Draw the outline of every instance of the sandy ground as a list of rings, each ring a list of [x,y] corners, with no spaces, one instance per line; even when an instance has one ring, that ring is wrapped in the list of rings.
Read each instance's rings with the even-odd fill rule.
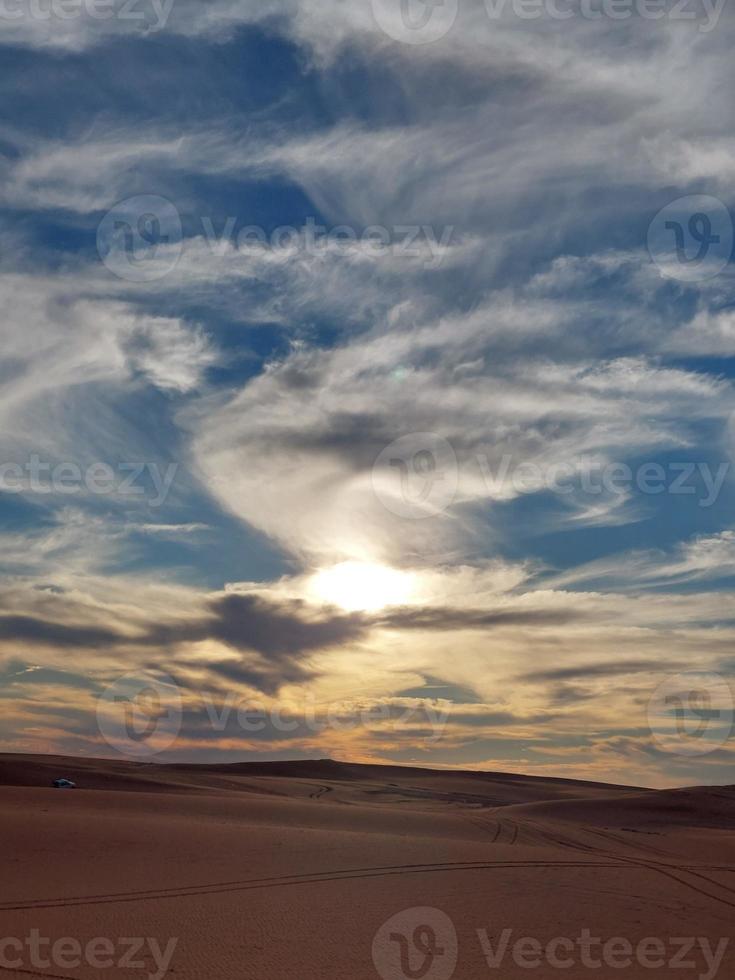
[[[531,977],[688,977],[733,979],[735,966],[735,787],[654,792],[587,783],[516,776],[346,765],[327,762],[210,767],[172,766],[0,755],[0,838],[4,860],[0,889],[0,974],[20,980],[29,976],[271,980],[331,978],[338,980],[433,980]],[[56,775],[75,779],[78,789],[60,792],[49,785]]]

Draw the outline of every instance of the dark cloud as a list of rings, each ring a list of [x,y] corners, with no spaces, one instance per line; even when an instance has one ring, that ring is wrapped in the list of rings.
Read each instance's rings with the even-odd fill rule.
[[[681,666],[674,663],[658,660],[639,660],[625,662],[579,665],[527,673],[520,676],[519,680],[540,683],[589,678],[622,676],[635,673],[660,673],[681,670]]]
[[[358,638],[366,632],[366,625],[360,616],[328,613],[317,616],[311,614],[305,603],[295,600],[284,602],[272,601],[251,594],[230,594],[210,600],[208,604],[209,614],[200,619],[157,625],[141,641],[146,645],[167,645],[213,639],[241,651],[254,651],[268,657],[278,658],[330,647]]]
[[[304,717],[284,710],[276,722],[273,715],[256,703],[243,700],[234,705],[217,705],[216,714],[205,711],[184,711],[179,735],[185,742],[216,743],[225,738],[230,742],[240,742],[247,746],[253,742],[276,743],[288,743],[313,737],[327,726],[308,723]]]
[[[120,634],[105,628],[50,622],[36,617],[24,615],[0,616],[0,640],[9,640],[25,643],[31,643],[64,648],[74,647],[88,649],[120,643],[124,639]]]
[[[293,653],[266,660],[262,658],[256,663],[225,661],[208,665],[209,671],[218,677],[237,684],[254,688],[268,694],[276,694],[284,684],[301,682],[316,676],[316,672],[305,665]]]
[[[444,631],[449,630],[472,629],[480,630],[506,626],[532,626],[563,625],[584,618],[582,613],[569,610],[522,609],[506,610],[451,609],[439,607],[437,608],[402,608],[376,619],[374,624],[393,629],[414,629]]]
[[[594,699],[597,695],[591,691],[580,687],[562,683],[554,684],[549,694],[549,702],[558,706],[564,706],[573,704],[583,701]]]
[[[311,618],[304,603],[296,601],[277,605],[256,596],[231,594],[215,601],[211,604],[215,617],[210,628],[210,636],[239,649],[252,649],[269,656],[289,655],[334,646],[357,639],[365,633],[366,627],[361,618],[355,615],[332,615],[320,618]]]
[[[208,604],[208,613],[197,619],[152,625],[142,634],[134,637],[109,629],[54,622],[30,615],[0,617],[0,639],[39,644],[63,649],[76,648],[88,650],[101,648],[138,647],[171,647],[181,643],[214,640],[242,653],[252,655],[239,662],[228,661],[212,665],[211,670],[220,677],[274,694],[285,683],[302,681],[314,676],[314,671],[301,661],[309,653],[357,640],[367,633],[369,625],[361,616],[330,612],[314,615],[302,601],[274,602],[255,595],[230,594],[211,599]]]
[[[560,625],[578,617],[574,612],[551,610],[500,611],[433,609],[402,609],[371,619],[359,614],[324,614],[315,617],[301,601],[275,603],[254,595],[231,594],[211,601],[212,618],[156,631],[151,636],[158,643],[214,639],[242,652],[255,652],[261,656],[257,661],[227,662],[211,665],[210,669],[220,677],[272,693],[285,683],[296,683],[314,676],[314,671],[302,662],[302,655],[362,639],[373,627],[412,630],[490,629],[503,626]],[[440,697],[472,703],[477,700],[473,692],[447,688],[440,682],[430,689],[415,693],[415,697]]]
[[[233,593],[210,598],[200,618],[156,623],[134,637],[110,628],[53,621],[34,615],[0,616],[0,639],[65,649],[74,648],[86,650],[127,647],[169,648],[188,642],[217,641],[244,655],[240,661],[227,660],[209,665],[209,669],[218,679],[258,689],[272,695],[285,683],[300,683],[316,675],[305,661],[309,654],[361,640],[374,628],[440,631],[466,629],[484,630],[507,626],[562,625],[579,617],[575,612],[554,610],[456,610],[445,608],[401,608],[372,617],[357,613],[346,614],[327,608],[317,612],[300,600],[273,601],[257,595]],[[425,687],[403,692],[404,696],[445,699],[461,703],[477,703],[475,692],[448,685],[443,681],[427,677]],[[65,674],[56,679],[62,683],[72,683]],[[43,678],[51,680],[47,671]]]
[[[424,683],[420,686],[399,691],[396,696],[399,697],[441,700],[462,704],[473,704],[480,703],[480,699],[476,692],[468,687],[451,683],[430,675],[424,675],[423,679]]]
[[[209,669],[220,677],[274,694],[283,684],[299,682],[315,676],[315,672],[301,661],[303,655],[359,639],[366,633],[367,626],[359,616],[334,614],[312,616],[303,602],[296,601],[280,603],[269,601],[255,595],[229,594],[212,600],[209,605],[212,615],[198,622],[164,626],[153,631],[147,642],[165,644],[212,639],[241,652],[258,654],[257,658],[236,662],[228,661],[212,664]]]
[[[199,619],[172,621],[155,624],[135,637],[109,628],[56,622],[32,615],[0,616],[0,639],[61,648],[94,649],[128,647],[173,647],[186,642],[216,641],[246,655],[240,662],[226,661],[210,665],[212,673],[225,680],[274,693],[284,684],[301,682],[314,676],[314,670],[303,661],[311,653],[361,640],[374,628],[413,630],[491,629],[506,626],[561,625],[579,617],[575,612],[552,610],[454,610],[446,608],[402,608],[371,618],[359,613],[345,614],[329,608],[316,612],[300,600],[274,601],[257,595],[232,593],[211,598]],[[465,703],[477,702],[473,691],[450,687],[434,678],[427,678],[426,687],[403,693],[407,696],[442,698]]]

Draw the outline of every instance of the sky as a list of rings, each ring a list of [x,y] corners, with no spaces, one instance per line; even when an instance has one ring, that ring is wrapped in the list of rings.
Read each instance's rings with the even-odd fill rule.
[[[0,750],[198,762],[315,758],[508,771],[655,786],[733,782],[735,401],[733,11],[714,0],[450,0],[427,6],[417,0],[133,0],[4,0],[0,7],[0,293],[4,309],[0,401]]]

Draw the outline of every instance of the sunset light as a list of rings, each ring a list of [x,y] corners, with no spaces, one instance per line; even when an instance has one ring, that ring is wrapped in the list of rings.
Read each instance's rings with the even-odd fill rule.
[[[332,566],[317,573],[312,581],[313,593],[323,601],[340,607],[349,612],[362,611],[373,612],[389,606],[400,605],[408,602],[415,590],[414,575],[378,564],[349,561]]]

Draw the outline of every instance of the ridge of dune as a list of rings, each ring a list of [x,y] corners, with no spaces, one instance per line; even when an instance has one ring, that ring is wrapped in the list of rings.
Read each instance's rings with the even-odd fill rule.
[[[593,826],[614,827],[635,832],[642,828],[705,827],[712,829],[735,829],[735,785],[718,787],[699,786],[659,790],[644,794],[633,793],[605,798],[532,801],[511,806],[507,811],[520,819],[540,818]]]
[[[164,763],[60,756],[0,754],[0,786],[34,787],[47,786],[55,778],[63,777],[73,780],[79,789],[119,791],[191,792],[221,789],[232,791],[283,785],[300,780],[336,783],[344,793],[360,785],[366,794],[388,796],[392,790],[480,805],[503,805],[548,800],[648,791],[640,788],[579,780],[498,772],[411,767],[343,762],[328,759],[216,764]]]

